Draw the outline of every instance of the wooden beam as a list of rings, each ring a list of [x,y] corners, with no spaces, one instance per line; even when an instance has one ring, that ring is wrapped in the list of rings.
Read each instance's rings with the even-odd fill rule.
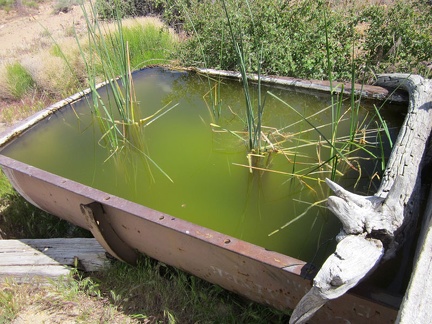
[[[432,271],[432,191],[429,196],[427,209],[425,213],[425,218],[422,225],[422,230],[418,242],[417,252],[414,261],[414,266],[410,282],[401,305],[397,320],[397,323],[401,324],[422,323],[432,323],[432,312],[429,310],[432,303],[432,279],[431,275]]]
[[[76,267],[81,270],[89,272],[101,270],[107,263],[105,251],[94,238],[56,238],[52,239],[32,239],[10,240],[0,240],[0,281],[7,277],[11,277],[21,281],[30,280],[35,277],[56,277],[68,274],[71,267]]]

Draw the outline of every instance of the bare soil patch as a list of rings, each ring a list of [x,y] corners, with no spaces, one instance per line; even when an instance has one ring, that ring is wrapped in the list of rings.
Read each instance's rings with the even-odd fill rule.
[[[85,28],[84,22],[84,18],[80,9],[78,6],[72,6],[68,12],[55,13],[55,1],[48,1],[39,5],[38,9],[26,8],[19,10],[12,10],[8,12],[0,9],[0,63],[10,59],[15,59],[23,55],[32,53],[51,43],[50,33],[54,39],[62,39],[66,37],[73,37],[73,26],[78,30]]]

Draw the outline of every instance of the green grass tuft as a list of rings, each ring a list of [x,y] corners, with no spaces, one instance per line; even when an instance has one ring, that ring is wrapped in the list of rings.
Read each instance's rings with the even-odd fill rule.
[[[155,322],[172,323],[275,323],[288,322],[289,314],[247,300],[237,295],[189,274],[143,255],[139,261],[137,266],[133,266],[117,261],[104,271],[92,275],[93,281],[98,282],[101,294],[108,297],[112,303],[121,309],[132,318],[145,319],[150,319]]]
[[[35,87],[35,82],[29,72],[19,63],[15,62],[7,65],[6,68],[6,82],[9,94],[15,99],[23,99],[24,95]]]

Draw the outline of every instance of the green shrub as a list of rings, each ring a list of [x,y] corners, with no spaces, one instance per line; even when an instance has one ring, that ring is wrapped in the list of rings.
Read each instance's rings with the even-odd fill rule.
[[[314,1],[310,0],[290,2],[282,0],[243,1],[233,0],[226,0],[229,14],[237,35],[241,38],[249,72],[257,72],[258,60],[262,61],[262,73],[313,79],[328,79],[325,37],[325,29],[329,34],[330,60],[333,76],[337,80],[347,80],[351,79],[352,63],[356,72],[366,71],[364,78],[371,81],[375,73],[394,72],[420,73],[426,76],[427,72],[423,61],[432,62],[430,49],[432,45],[432,7],[424,1],[409,2],[397,0],[387,5],[352,3],[345,6],[331,4],[327,1]],[[166,0],[163,16],[171,25],[181,24],[188,37],[181,50],[181,58],[184,65],[203,66],[231,70],[236,69],[237,58],[228,35],[227,23],[220,1],[180,0]],[[361,25],[367,26],[362,35],[356,28]]]
[[[322,1],[303,1],[293,4],[280,0],[252,2],[227,0],[226,2],[236,34],[241,38],[249,72],[257,72],[258,61],[261,60],[262,73],[321,79],[327,78],[326,71],[325,21],[323,13],[326,9],[326,4]],[[187,34],[191,36],[184,45],[181,52],[184,65],[194,65],[231,70],[236,69],[237,59],[235,52],[230,43],[227,24],[222,8],[219,2],[212,4],[208,1],[203,2],[195,0],[192,5],[187,7],[186,17],[184,27]],[[350,20],[343,18],[336,12],[329,12],[327,22],[327,29],[330,35],[331,59],[334,69],[334,75],[338,78],[349,78],[352,70],[342,68],[350,65],[351,51],[354,36]]]
[[[27,92],[35,87],[35,82],[30,74],[20,63],[16,62],[17,63],[8,64],[6,67],[6,82],[9,94],[16,99],[21,99]]]
[[[114,19],[116,16],[115,5],[119,4],[118,8],[120,8],[120,16],[123,17],[150,16],[154,16],[163,17],[163,19],[168,25],[176,30],[180,30],[185,18],[182,9],[186,6],[188,9],[193,4],[188,0],[96,0],[96,7],[98,11],[98,17],[101,19]]]
[[[117,5],[117,10],[119,10],[119,17],[127,17],[144,16],[150,14],[160,13],[162,6],[162,1],[149,0],[145,1],[141,0],[96,0],[96,7],[98,11],[98,17],[101,19],[113,19],[117,16],[116,9],[116,3]]]
[[[6,11],[7,12],[9,12],[15,4],[15,0],[0,0],[0,9],[2,9]]]
[[[56,0],[54,7],[54,12],[56,13],[63,12],[65,13],[70,11],[73,6],[76,6],[82,3],[83,0]]]
[[[425,1],[416,1],[411,4],[406,1],[397,1],[394,5],[387,7],[377,5],[366,8],[358,18],[369,24],[368,32],[368,36],[365,41],[364,48],[366,55],[364,60],[367,65],[376,72],[396,72],[419,73],[425,75],[427,71],[423,62],[432,62],[431,47],[432,49],[432,5],[427,5]]]

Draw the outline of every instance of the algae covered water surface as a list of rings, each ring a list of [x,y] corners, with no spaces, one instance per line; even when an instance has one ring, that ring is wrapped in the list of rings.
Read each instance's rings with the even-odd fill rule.
[[[62,109],[26,133],[18,141],[2,150],[5,155],[67,178],[189,221],[287,255],[318,264],[331,252],[334,236],[341,229],[337,219],[325,210],[325,203],[312,206],[315,202],[323,200],[330,194],[322,181],[329,173],[324,163],[330,152],[323,137],[331,137],[331,110],[323,108],[330,106],[330,97],[315,93],[304,93],[280,87],[264,87],[262,93],[266,98],[263,118],[264,132],[273,144],[266,146],[270,153],[258,166],[269,171],[248,168],[247,148],[243,139],[245,132],[244,94],[239,81],[225,79],[209,81],[206,77],[193,73],[171,71],[160,68],[150,68],[134,73],[135,90],[142,116],[149,116],[164,106],[177,106],[143,129],[145,147],[144,154],[124,150],[113,156],[103,146],[103,136],[91,111],[88,100],[82,99],[67,109]],[[339,182],[349,187],[357,183],[356,190],[364,193],[373,183],[369,180],[379,173],[379,158],[364,160],[365,154],[359,151]],[[338,122],[338,133],[348,135],[350,121],[345,117]],[[318,128],[319,133],[282,102],[287,102]],[[370,105],[361,109],[361,118],[375,111]],[[363,141],[375,142],[377,135],[364,135]],[[221,111],[220,116],[212,114],[212,101]],[[306,211],[300,219],[280,230],[280,228]],[[356,170],[361,163],[362,181]],[[107,89],[100,89],[101,96],[107,96]],[[255,88],[251,98],[257,98]],[[270,90],[275,96],[265,95]]]

